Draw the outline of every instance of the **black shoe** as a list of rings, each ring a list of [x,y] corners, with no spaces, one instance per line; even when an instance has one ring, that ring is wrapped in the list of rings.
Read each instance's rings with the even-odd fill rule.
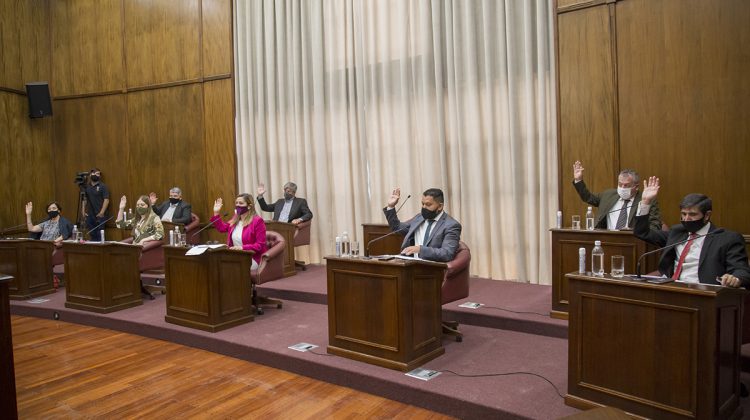
[[[740,382],[740,396],[743,398],[747,398],[749,395],[750,397],[750,393],[744,383]]]

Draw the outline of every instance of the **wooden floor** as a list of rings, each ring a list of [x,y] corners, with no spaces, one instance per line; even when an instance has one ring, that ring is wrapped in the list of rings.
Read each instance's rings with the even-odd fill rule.
[[[167,418],[384,418],[435,419],[450,418],[426,410],[279,370],[176,344],[108,330],[37,318],[12,316],[12,324],[19,418],[128,418],[132,417]]]

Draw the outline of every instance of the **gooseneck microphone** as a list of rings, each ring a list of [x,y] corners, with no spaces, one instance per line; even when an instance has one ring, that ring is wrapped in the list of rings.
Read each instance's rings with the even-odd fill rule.
[[[365,253],[369,258],[369,251],[370,247],[372,244],[385,238],[396,234],[399,233],[403,233],[406,231],[408,231],[408,227],[400,229],[393,231],[392,231],[386,234],[375,238],[369,241],[365,249]]]
[[[95,228],[89,229],[88,233],[89,235],[90,238],[90,233],[97,230],[101,227],[105,225],[108,221],[112,220],[115,216],[112,216],[110,217],[94,227]]]
[[[688,242],[690,239],[690,235],[688,235],[688,238],[666,246],[650,251],[643,253],[639,258],[637,262],[636,269],[636,278],[641,278],[641,263],[644,257],[664,250],[670,249],[678,245]],[[704,237],[715,234],[723,233],[725,229],[721,228],[712,231],[705,234],[700,235],[696,235],[693,239]]]
[[[407,201],[411,198],[411,194],[409,194],[402,203],[396,210],[396,214],[397,214]]]
[[[197,231],[190,236],[192,238],[191,239],[197,235],[201,232],[214,224],[215,222],[219,220],[220,219],[214,219],[208,223],[202,228]],[[229,214],[230,213],[225,213],[221,216],[223,217],[227,217]]]

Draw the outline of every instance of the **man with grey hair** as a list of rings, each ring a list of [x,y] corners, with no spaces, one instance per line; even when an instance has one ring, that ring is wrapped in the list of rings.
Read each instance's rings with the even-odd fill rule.
[[[284,186],[284,197],[269,206],[263,197],[266,191],[264,183],[260,183],[257,189],[257,197],[259,205],[262,210],[275,213],[272,220],[296,224],[313,219],[313,213],[311,212],[305,199],[296,197],[297,185],[292,182],[287,182]]]
[[[583,201],[599,209],[594,228],[614,230],[632,229],[634,225],[634,219],[641,197],[639,186],[640,179],[637,173],[631,169],[622,169],[618,175],[618,188],[608,189],[598,194],[591,193],[583,180],[583,173],[584,169],[580,161],[576,161],[573,166],[574,180],[574,186],[578,194]],[[654,201],[650,204],[649,217],[649,222],[651,229],[660,230],[662,226],[658,204]]]
[[[172,187],[169,192],[169,201],[166,201],[158,205],[156,203],[158,199],[156,193],[152,192],[149,195],[149,199],[155,213],[160,216],[161,220],[169,222],[187,225],[192,221],[192,209],[190,204],[182,200],[182,190],[178,187]]]

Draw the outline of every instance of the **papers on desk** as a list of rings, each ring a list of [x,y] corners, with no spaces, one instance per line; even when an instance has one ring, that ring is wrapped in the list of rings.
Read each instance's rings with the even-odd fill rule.
[[[198,245],[191,248],[185,253],[186,256],[197,255],[203,254],[206,250],[211,249],[215,249],[227,246],[224,244],[213,244],[211,245]]]

